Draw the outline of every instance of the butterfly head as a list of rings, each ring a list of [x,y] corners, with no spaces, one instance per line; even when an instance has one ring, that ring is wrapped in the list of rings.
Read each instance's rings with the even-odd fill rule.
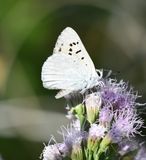
[[[101,70],[96,70],[96,74],[95,75],[90,77],[90,80],[86,81],[88,82],[86,88],[86,89],[90,89],[95,87],[98,86],[96,87],[100,86],[103,86],[103,80],[102,79],[103,75],[103,71]]]
[[[101,69],[96,69],[97,79],[101,80],[103,76],[103,70]]]

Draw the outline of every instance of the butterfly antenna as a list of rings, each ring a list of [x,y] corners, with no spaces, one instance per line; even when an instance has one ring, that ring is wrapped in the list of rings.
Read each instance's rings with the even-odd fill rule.
[[[106,78],[107,78],[111,76],[115,76],[121,73],[119,72],[121,71],[114,71],[106,69],[103,70],[107,73],[105,77]]]

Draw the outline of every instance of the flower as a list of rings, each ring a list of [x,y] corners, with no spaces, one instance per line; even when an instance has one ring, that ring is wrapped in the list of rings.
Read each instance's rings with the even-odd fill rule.
[[[113,117],[114,112],[113,114],[112,108],[108,107],[110,106],[105,106],[100,110],[99,115],[99,123],[107,127],[111,127],[110,126],[111,121]]]
[[[136,104],[136,102],[135,102],[138,97],[137,92],[135,94],[132,88],[128,89],[128,84],[122,81],[124,80],[121,80],[118,84],[117,80],[113,79],[107,79],[106,81],[105,79],[105,84],[101,89],[101,94],[102,100],[104,103],[105,104],[112,105],[114,110],[118,109],[127,108],[134,108]]]
[[[72,107],[68,105],[66,108],[68,112],[67,117],[73,122],[66,127],[61,127],[61,131],[60,133],[63,137],[63,143],[56,143],[52,145],[45,146],[43,153],[43,160],[61,160],[65,159],[78,160],[90,159],[96,160],[110,158],[110,154],[108,154],[111,150],[111,145],[117,147],[118,155],[124,156],[132,151],[137,151],[138,147],[137,143],[133,143],[133,140],[136,134],[141,134],[140,128],[141,128],[143,124],[143,120],[139,117],[137,113],[136,106],[141,105],[141,104],[136,102],[136,99],[139,97],[137,93],[133,91],[133,89],[128,87],[128,84],[122,81],[118,82],[114,79],[102,79],[104,85],[96,87],[90,90],[84,94],[85,98],[84,100],[82,96],[83,101]],[[135,160],[140,159],[142,160],[142,156],[145,155],[143,150],[138,151],[138,152]],[[71,99],[76,97],[75,97],[69,96]],[[117,145],[112,145],[113,142]],[[113,156],[115,158],[117,155]],[[133,138],[131,142],[131,138]],[[109,152],[105,152],[108,150]]]
[[[139,143],[140,142],[136,141],[136,139],[132,138],[133,139],[128,140],[130,139],[124,139],[119,143],[118,152],[121,156],[123,156],[127,154],[129,152],[131,152],[137,150],[140,146],[139,147]]]
[[[61,128],[61,132],[60,133],[63,137],[64,143],[66,146],[67,149],[68,147],[68,152],[71,152],[73,147],[75,146],[73,145],[81,145],[81,143],[86,137],[86,132],[84,131],[85,132],[80,131],[80,129],[78,123],[79,122],[74,122],[70,124],[69,127],[66,128],[64,127]]]
[[[71,159],[74,160],[85,160],[83,159],[83,155],[82,146],[81,145],[77,143],[78,144],[74,144],[72,148]]]
[[[95,122],[96,119],[100,108],[102,103],[100,94],[97,92],[90,94],[86,96],[85,101],[87,116],[87,120],[91,123]]]
[[[62,133],[63,137],[64,144],[66,147],[68,151],[68,155],[70,155],[71,159],[74,159],[83,160],[83,155],[82,148],[81,144],[83,143],[87,136],[87,133],[85,131],[81,131],[80,122],[78,119],[74,120],[67,128],[63,127],[61,128],[62,130],[61,135]]]
[[[133,159],[136,160],[146,160],[146,146],[144,144],[140,144],[142,145],[140,146],[135,158]]]
[[[65,157],[69,155],[69,151],[68,148],[64,142],[63,143],[59,143],[57,144],[58,148],[59,151],[63,158],[64,157]]]
[[[92,93],[86,96],[85,101],[86,106],[89,106],[95,108],[96,106],[98,110],[99,109],[102,103],[101,98],[101,97],[98,92],[93,92],[95,93]]]
[[[125,108],[121,110],[117,110],[114,114],[113,122],[111,127],[111,131],[110,129],[109,134],[111,138],[113,143],[119,143],[122,139],[126,137],[127,138],[134,137],[135,134],[140,134],[140,131],[138,131],[142,126],[143,125],[143,121],[140,119],[135,111],[136,110],[130,109],[125,109]]]
[[[88,150],[92,150],[92,151],[96,150],[97,146],[98,148],[99,142],[100,140],[102,140],[100,139],[104,137],[107,130],[108,129],[103,126],[99,124],[91,124],[91,126],[89,130],[88,140],[87,145]]]
[[[43,160],[62,160],[62,157],[59,151],[57,144],[53,144],[55,145],[51,145],[45,146],[45,147],[42,154]]]
[[[105,126],[98,124],[100,125],[96,124],[91,124],[91,126],[89,130],[89,137],[91,137],[95,139],[96,138],[100,139],[104,137],[105,135],[106,130],[107,132],[107,128],[103,127]]]

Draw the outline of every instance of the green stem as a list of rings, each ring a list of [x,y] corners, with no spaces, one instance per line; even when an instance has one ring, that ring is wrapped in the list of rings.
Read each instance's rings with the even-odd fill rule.
[[[88,160],[92,160],[92,154],[89,154],[89,156]]]

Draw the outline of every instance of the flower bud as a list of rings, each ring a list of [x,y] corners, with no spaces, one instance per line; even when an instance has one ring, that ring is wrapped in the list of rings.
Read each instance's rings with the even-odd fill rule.
[[[78,105],[72,109],[72,113],[73,111],[75,115],[80,121],[81,127],[84,123],[85,118],[84,113],[85,112],[84,105],[82,104],[80,104]]]
[[[97,93],[93,93],[89,95],[88,95],[85,100],[86,109],[87,115],[87,119],[90,123],[94,123],[96,121],[98,114],[100,108],[102,103],[100,95]]]
[[[100,155],[103,153],[105,153],[109,146],[111,142],[111,139],[109,135],[107,134],[102,140],[99,147],[98,151],[95,157],[96,160],[99,160]]]
[[[74,160],[83,160],[83,155],[82,148],[80,144],[74,144],[72,148],[71,159]]]
[[[89,128],[89,133],[87,145],[88,150],[90,150],[94,151],[96,148],[97,150],[97,148],[99,144],[99,142],[101,139],[102,138],[105,136],[105,132],[107,131],[105,127],[100,125],[94,124],[92,124],[90,130]]]

